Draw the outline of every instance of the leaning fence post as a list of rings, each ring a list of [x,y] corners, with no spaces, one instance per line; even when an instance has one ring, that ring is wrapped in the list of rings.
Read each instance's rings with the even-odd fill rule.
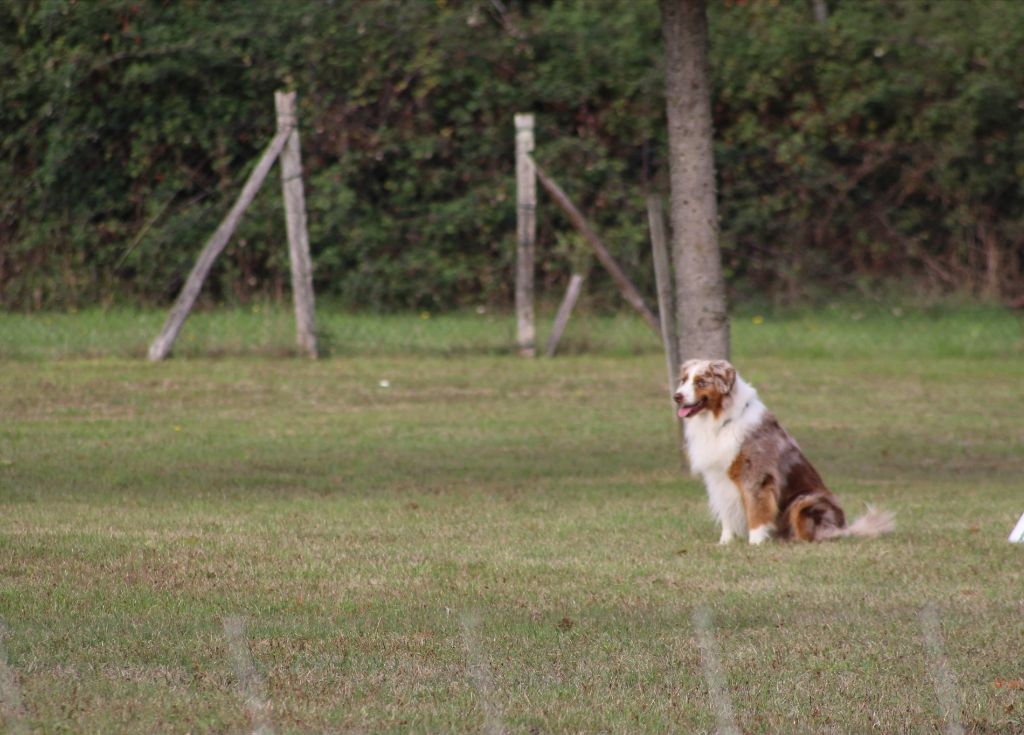
[[[618,286],[626,301],[638,311],[655,334],[660,335],[661,331],[658,319],[646,305],[641,294],[612,256],[604,243],[581,212],[558,185],[535,161],[533,167],[536,178],[581,234],[594,251],[598,260],[607,271]]]
[[[574,272],[571,276],[566,292],[555,317],[552,330],[546,345],[546,357],[554,357],[559,342],[580,294],[584,278],[582,274]]]
[[[272,140],[246,181],[238,198],[227,215],[207,242],[188,277],[160,333],[149,348],[148,357],[149,361],[160,361],[169,354],[184,322],[191,310],[206,278],[214,262],[226,245],[243,214],[257,193],[271,167],[288,139],[288,132],[279,131]]]
[[[514,118],[516,131],[516,140],[517,246],[515,297],[517,324],[517,347],[521,356],[533,357],[535,353],[534,292],[534,248],[536,236],[536,181],[535,168],[530,155],[534,148],[534,116],[530,114],[516,114]]]
[[[276,91],[275,98],[278,132],[289,131],[287,142],[280,155],[282,190],[285,209],[297,334],[297,342],[300,348],[311,357],[317,357],[317,347],[315,331],[314,296],[312,281],[312,271],[306,215],[295,92]]]

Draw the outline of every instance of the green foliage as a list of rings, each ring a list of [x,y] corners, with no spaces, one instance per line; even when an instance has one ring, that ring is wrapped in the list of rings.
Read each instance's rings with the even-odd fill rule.
[[[935,284],[947,289],[983,290],[992,297],[1009,288],[1020,288],[1020,259],[1024,245],[1022,99],[1024,76],[1017,59],[1024,44],[1024,7],[1018,3],[941,1],[876,3],[840,2],[824,27],[811,23],[801,3],[759,3],[717,14],[713,32],[719,164],[724,239],[731,269],[757,282],[778,279],[784,289],[800,290],[803,281],[849,275],[907,274],[924,266]]]
[[[0,6],[0,306],[23,308],[109,302],[161,303],[171,299],[274,130],[272,91],[285,86],[298,89],[310,230],[318,292],[359,308],[440,308],[509,301],[513,245],[512,113],[528,109],[538,113],[537,156],[588,214],[641,288],[653,293],[643,190],[666,187],[660,25],[656,3],[609,0],[492,3],[469,0],[275,3],[270,0],[91,0],[34,0]],[[816,25],[805,2],[711,3],[712,70],[725,263],[731,285],[796,298],[806,295],[807,280],[848,287],[925,268],[937,287],[982,290],[994,297],[1018,286],[1024,222],[1019,48],[1024,47],[1024,4],[972,1],[835,3],[827,25]],[[288,279],[279,191],[271,178],[213,272],[203,298],[234,302],[286,293]],[[571,261],[563,242],[570,225],[540,196],[541,287],[561,288]],[[616,293],[593,264],[588,288],[599,303]]]

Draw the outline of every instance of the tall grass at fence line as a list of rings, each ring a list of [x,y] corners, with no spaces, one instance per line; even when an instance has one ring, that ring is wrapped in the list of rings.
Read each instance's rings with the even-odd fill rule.
[[[983,305],[945,305],[925,307],[892,307],[873,304],[839,303],[819,308],[769,309],[737,308],[732,317],[733,356],[738,360],[769,356],[806,358],[847,357],[878,351],[911,359],[1024,355],[1024,313]],[[515,322],[513,313],[480,308],[448,313],[417,312],[393,314],[352,313],[321,303],[316,316],[321,352],[326,356],[514,354]],[[89,309],[72,313],[0,313],[0,359],[37,360],[72,358],[144,359],[148,345],[162,326],[166,312],[119,309]],[[213,358],[227,356],[287,356],[296,354],[293,315],[288,304],[265,303],[195,312],[186,322],[172,353],[179,358]],[[633,313],[601,314],[582,310],[572,317],[559,348],[559,354],[631,355],[659,352],[661,343]],[[538,345],[543,346],[550,329],[553,309],[542,309],[538,315]]]

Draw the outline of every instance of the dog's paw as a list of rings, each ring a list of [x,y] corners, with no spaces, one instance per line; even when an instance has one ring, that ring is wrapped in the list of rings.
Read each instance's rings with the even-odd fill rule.
[[[731,530],[724,528],[723,527],[719,541],[719,545],[727,545],[734,539],[734,535]]]
[[[752,545],[759,545],[771,538],[771,528],[767,525],[763,525],[751,530],[749,534],[749,543]]]

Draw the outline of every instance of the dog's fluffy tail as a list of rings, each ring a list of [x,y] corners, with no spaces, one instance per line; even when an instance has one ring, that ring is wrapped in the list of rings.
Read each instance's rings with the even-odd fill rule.
[[[827,538],[838,538],[850,536],[872,538],[891,532],[895,529],[895,520],[892,512],[878,509],[871,505],[868,505],[866,512],[846,527],[829,529]]]

